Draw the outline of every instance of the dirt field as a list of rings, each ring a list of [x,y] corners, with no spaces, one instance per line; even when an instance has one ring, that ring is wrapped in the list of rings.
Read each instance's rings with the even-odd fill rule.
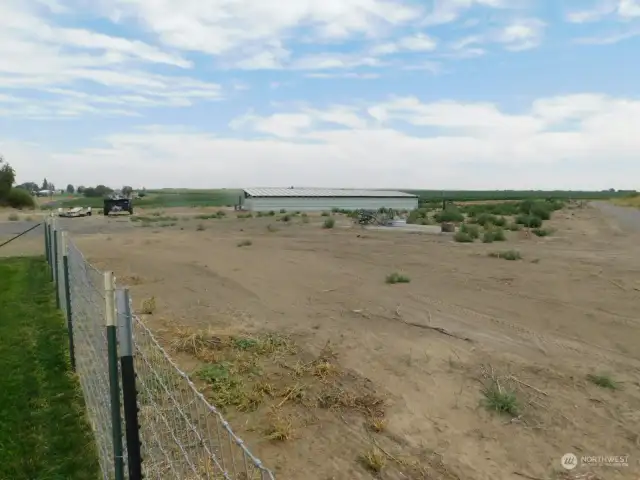
[[[289,225],[266,218],[193,219],[187,210],[178,212],[174,227],[116,225],[119,220],[96,217],[73,225],[79,230],[95,228],[107,233],[75,234],[74,239],[96,266],[113,270],[121,283],[129,283],[137,306],[146,298],[155,297],[158,309],[144,318],[174,352],[186,329],[210,329],[221,337],[244,334],[254,339],[269,332],[292,341],[279,357],[252,358],[260,374],[245,381],[266,391],[250,409],[230,402],[225,415],[255,453],[282,479],[326,480],[427,478],[452,480],[573,479],[639,479],[640,464],[640,234],[624,231],[595,208],[558,211],[549,225],[558,230],[549,238],[526,238],[522,232],[511,232],[506,244],[458,244],[445,236],[367,231],[350,227],[347,218],[339,217],[334,229],[321,229],[323,217],[311,217],[309,224],[294,216]],[[561,467],[561,456],[570,452],[580,456],[629,455],[629,467],[582,466],[568,472]],[[507,414],[487,409],[487,397],[512,392],[515,399]],[[197,372],[206,356],[175,352],[181,364],[190,372]],[[517,249],[523,258],[514,262],[487,256],[490,251]],[[409,276],[410,283],[387,284],[384,279],[394,271]],[[617,382],[606,389],[587,379],[592,374]],[[214,353],[214,359],[236,360],[226,351]],[[208,395],[217,394],[202,381]]]

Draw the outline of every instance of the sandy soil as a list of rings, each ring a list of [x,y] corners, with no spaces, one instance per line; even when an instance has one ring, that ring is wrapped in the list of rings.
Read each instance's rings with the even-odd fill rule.
[[[417,478],[478,480],[578,478],[637,479],[640,473],[640,234],[622,231],[594,207],[557,212],[550,224],[558,231],[547,239],[512,232],[506,244],[458,244],[443,236],[362,231],[341,218],[333,230],[321,229],[321,216],[305,224],[296,216],[289,226],[272,218],[200,220],[183,216],[174,227],[124,228],[107,233],[74,236],[76,242],[97,266],[114,270],[121,283],[130,283],[136,305],[154,295],[158,310],[144,318],[169,345],[172,325],[184,325],[230,332],[289,334],[301,348],[301,359],[317,357],[329,340],[344,388],[361,388],[385,401],[383,428],[371,433],[368,416],[349,408],[329,409],[285,404],[286,413],[294,419],[294,438],[284,442],[267,441],[261,429],[266,409],[248,413],[229,408],[227,415],[237,431],[279,478],[313,480],[382,478],[386,479]],[[629,455],[629,467],[579,467],[571,473],[562,469],[559,459],[568,451],[579,455]],[[497,381],[501,389],[513,389],[521,407],[514,417],[493,412],[483,406],[483,389]],[[357,459],[373,445],[381,447],[388,462],[380,474],[373,474]],[[608,374],[620,384],[617,390],[604,389],[587,380],[587,374]],[[488,252],[516,248],[524,258],[516,262],[488,257]],[[409,275],[411,283],[389,285],[384,278],[393,271]],[[199,362],[179,354],[183,366],[193,372]],[[285,381],[282,372],[273,372],[275,384]],[[252,240],[251,246],[237,247],[241,240]],[[411,462],[422,468],[405,468]],[[87,222],[107,222],[102,217]]]

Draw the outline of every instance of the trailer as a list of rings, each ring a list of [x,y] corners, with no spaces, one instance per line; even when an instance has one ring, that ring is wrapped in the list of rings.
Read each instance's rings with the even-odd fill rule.
[[[92,212],[91,207],[75,207],[64,210],[66,209],[60,208],[58,210],[58,216],[65,218],[73,218],[91,216]]]

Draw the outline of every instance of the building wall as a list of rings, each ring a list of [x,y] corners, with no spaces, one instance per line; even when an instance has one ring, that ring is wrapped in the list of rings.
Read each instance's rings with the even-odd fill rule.
[[[349,210],[366,209],[392,208],[398,210],[412,210],[418,207],[418,197],[394,198],[376,198],[362,197],[352,198],[330,197],[261,197],[251,198],[244,199],[244,208],[251,211],[265,211],[285,209],[288,211],[318,211],[329,210],[336,208]]]

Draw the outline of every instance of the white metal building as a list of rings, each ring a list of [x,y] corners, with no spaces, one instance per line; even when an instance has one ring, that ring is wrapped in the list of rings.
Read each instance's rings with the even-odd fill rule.
[[[336,208],[348,210],[390,208],[398,210],[412,210],[418,208],[418,196],[403,192],[382,190],[347,189],[293,188],[248,188],[244,190],[243,208],[252,211],[278,211],[282,209],[289,211],[321,211]]]

